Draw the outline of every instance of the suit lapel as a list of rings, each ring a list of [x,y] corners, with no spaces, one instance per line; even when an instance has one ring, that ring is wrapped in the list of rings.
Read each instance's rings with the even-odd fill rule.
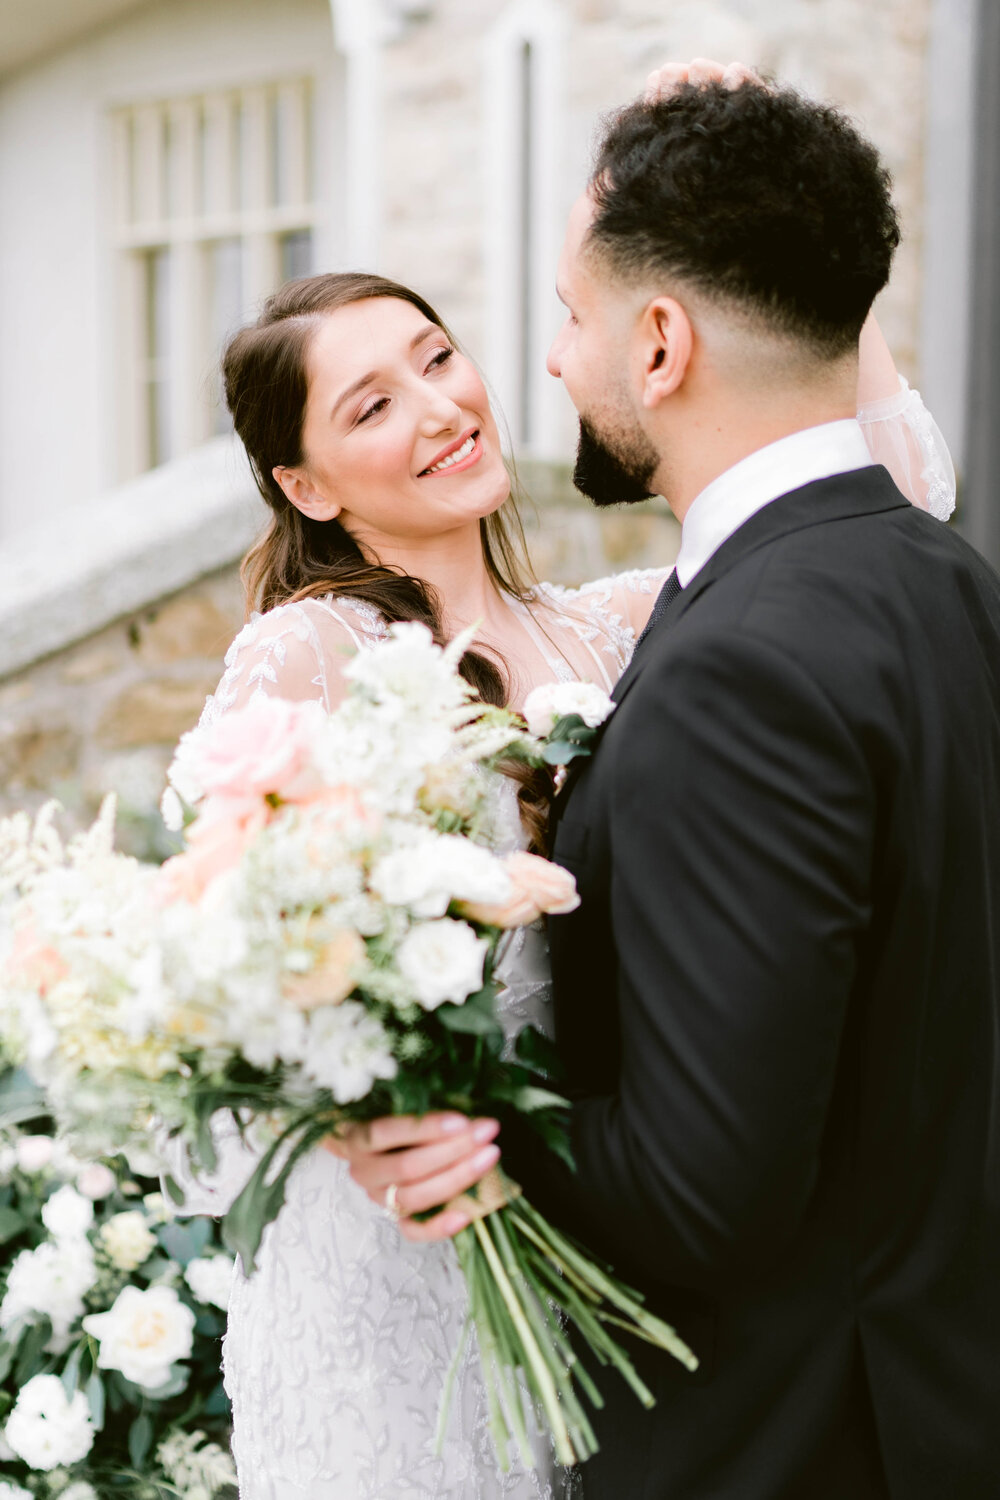
[[[620,704],[649,660],[653,643],[675,628],[712,586],[746,556],[792,532],[827,523],[898,508],[907,508],[911,503],[900,493],[886,470],[879,465],[817,481],[775,499],[747,520],[716,552],[683,591],[664,618],[644,637],[611,695]]]

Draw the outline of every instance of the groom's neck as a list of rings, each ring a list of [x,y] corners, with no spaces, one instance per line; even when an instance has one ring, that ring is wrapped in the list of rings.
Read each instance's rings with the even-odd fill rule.
[[[664,414],[664,430],[652,439],[663,457],[655,478],[655,490],[666,499],[678,521],[682,522],[693,501],[709,484],[751,454],[794,433],[823,424],[856,416],[856,371],[848,370],[844,376],[816,388],[802,387],[777,393],[717,390],[708,391],[675,410]]]

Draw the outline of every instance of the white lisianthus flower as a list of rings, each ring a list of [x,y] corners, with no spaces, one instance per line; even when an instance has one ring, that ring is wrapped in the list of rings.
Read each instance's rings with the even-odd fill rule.
[[[94,1216],[93,1203],[67,1183],[58,1189],[44,1205],[41,1211],[42,1220],[46,1227],[57,1240],[69,1240],[82,1238],[93,1224]]]
[[[376,1017],[369,1014],[359,1002],[347,1000],[337,1007],[322,1007],[311,1013],[309,1021],[309,1042],[302,1068],[305,1076],[321,1086],[330,1089],[336,1101],[342,1104],[362,1099],[370,1090],[377,1079],[390,1079],[396,1076],[397,1062],[392,1053],[389,1035]]]
[[[99,1368],[118,1370],[129,1380],[145,1389],[154,1391],[168,1382],[174,1362],[191,1356],[195,1315],[180,1299],[172,1287],[157,1286],[145,1290],[126,1285],[108,1312],[86,1316],[82,1321],[83,1328],[100,1342]]]
[[[460,1004],[482,987],[484,962],[488,944],[487,939],[479,938],[467,923],[446,917],[415,926],[401,942],[397,955],[397,967],[410,986],[418,1003],[430,1011],[445,1002]]]
[[[546,738],[561,718],[575,715],[581,718],[588,727],[595,728],[604,722],[614,710],[616,704],[599,686],[585,682],[553,682],[534,689],[525,700],[523,712],[530,732],[540,738]]]
[[[97,1492],[87,1481],[80,1480],[70,1483],[66,1488],[59,1492],[58,1500],[99,1500]]]
[[[144,1214],[137,1209],[113,1215],[102,1227],[99,1234],[100,1241],[109,1258],[118,1269],[128,1272],[134,1271],[146,1261],[157,1245],[156,1236],[151,1232]]]
[[[26,1314],[47,1316],[53,1325],[53,1345],[64,1344],[72,1325],[83,1313],[85,1296],[97,1279],[91,1246],[85,1239],[54,1242],[45,1242],[34,1249],[21,1251],[10,1268],[5,1296],[0,1304],[0,1330],[6,1329]]]
[[[184,1272],[184,1279],[198,1301],[212,1305],[224,1311],[228,1308],[235,1260],[225,1254],[215,1254],[207,1257],[199,1257],[190,1261]]]
[[[50,1137],[39,1135],[19,1137],[15,1146],[18,1166],[26,1173],[35,1173],[45,1170],[51,1163],[55,1144]]]
[[[510,881],[501,862],[491,851],[458,836],[429,834],[388,853],[376,862],[370,877],[371,888],[390,906],[407,906],[418,917],[443,917],[452,900],[501,904],[509,899],[511,891]]]
[[[5,1427],[5,1437],[12,1449],[31,1469],[48,1471],[64,1464],[76,1463],[89,1453],[95,1437],[87,1397],[78,1390],[68,1399],[61,1380],[57,1375],[35,1375],[23,1386]]]
[[[103,1163],[88,1163],[81,1168],[76,1181],[77,1190],[86,1198],[95,1201],[103,1200],[112,1194],[116,1185],[116,1175]]]

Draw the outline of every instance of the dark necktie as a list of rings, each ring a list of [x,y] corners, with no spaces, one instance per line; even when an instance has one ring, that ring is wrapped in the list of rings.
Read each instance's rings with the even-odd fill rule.
[[[648,622],[637,642],[637,647],[668,612],[682,591],[682,587],[674,570],[668,576],[661,590]]]

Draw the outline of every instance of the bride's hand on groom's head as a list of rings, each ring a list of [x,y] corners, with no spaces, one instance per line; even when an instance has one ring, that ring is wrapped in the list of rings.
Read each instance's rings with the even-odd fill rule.
[[[757,73],[747,65],[737,62],[725,65],[710,59],[696,58],[686,63],[667,63],[649,74],[643,96],[648,103],[667,97],[685,84],[702,86],[714,83],[722,83],[726,88],[734,89],[747,82],[753,82],[762,87],[767,86]]]
[[[398,1220],[400,1232],[407,1240],[428,1242],[452,1237],[469,1222],[461,1211],[447,1210],[421,1222],[411,1216],[441,1207],[471,1188],[497,1163],[500,1149],[492,1143],[499,1132],[499,1122],[493,1119],[469,1119],[459,1114],[437,1114],[422,1117],[394,1116],[346,1127],[322,1144],[333,1154],[348,1161],[352,1178],[379,1207],[389,1209]]]

